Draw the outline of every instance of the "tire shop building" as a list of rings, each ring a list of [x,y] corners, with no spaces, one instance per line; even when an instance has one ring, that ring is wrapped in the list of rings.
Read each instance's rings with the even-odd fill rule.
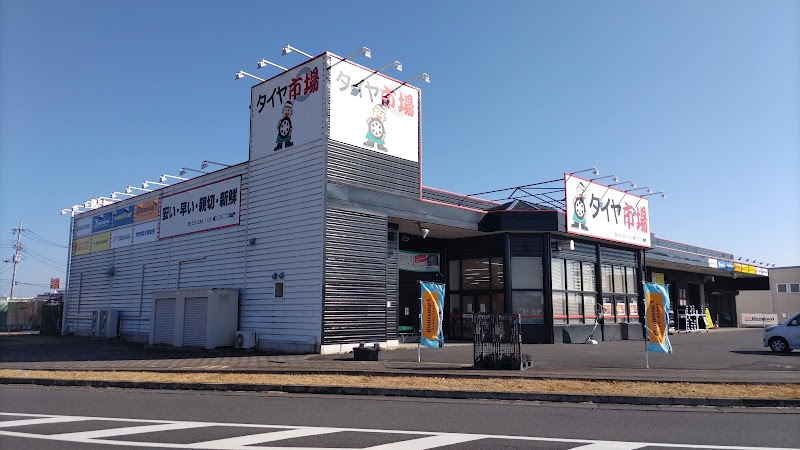
[[[491,201],[421,186],[421,90],[326,52],[252,88],[249,160],[73,216],[71,227],[72,246],[64,311],[64,333],[124,338],[140,342],[205,347],[236,346],[294,353],[342,353],[361,343],[398,344],[398,327],[416,327],[419,313],[419,280],[447,283],[443,326],[448,339],[471,339],[473,313],[521,313],[524,343],[582,342],[594,324],[599,304],[606,314],[602,329],[602,339],[641,339],[642,278],[658,270],[679,288],[690,283],[700,284],[699,302],[709,303],[711,278],[734,280],[731,270],[710,266],[708,258],[728,255],[655,239],[649,231],[649,200],[598,183],[575,172],[558,179],[516,188],[506,202]],[[764,276],[742,273],[740,278]]]

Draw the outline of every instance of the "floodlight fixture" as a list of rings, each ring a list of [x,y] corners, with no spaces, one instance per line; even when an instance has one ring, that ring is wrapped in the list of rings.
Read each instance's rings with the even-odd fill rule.
[[[127,192],[121,192],[115,191],[111,193],[110,196],[112,199],[116,199],[118,195],[119,196],[122,195],[131,197],[135,196],[135,194],[131,194]]]
[[[284,71],[289,70],[286,68],[269,61],[265,59],[261,59],[257,64],[257,69],[259,69],[264,67],[268,65],[275,67]]]
[[[640,196],[643,197],[658,195],[662,198],[666,199],[667,198],[667,194],[665,192],[661,191],[657,192],[649,192],[646,194]]]
[[[137,190],[146,192],[150,192],[154,191],[151,189],[141,188],[132,186],[128,186],[125,191],[126,194],[131,194],[133,190]]]
[[[147,180],[142,183],[142,188],[146,188],[150,185],[166,186],[170,186],[171,185],[159,182],[147,181]]]
[[[179,175],[184,176],[182,175],[186,175],[188,171],[204,174],[210,173],[208,172],[190,168],[182,167],[179,172]]]
[[[313,56],[298,49],[288,44],[282,48],[282,55],[285,55],[292,52],[293,51],[303,55],[309,58],[313,58]]]
[[[593,181],[591,182],[598,180],[611,178],[613,182],[618,182],[619,180],[617,176],[612,174],[613,175],[604,176],[590,179],[589,181]]]
[[[595,167],[591,167],[591,168],[581,170],[568,173],[569,176],[581,173],[590,172],[592,172],[593,175],[598,176],[600,175],[600,171]]]
[[[167,182],[168,177],[169,178],[173,179],[182,180],[180,181],[188,180],[188,178],[184,178],[179,176],[174,176],[166,174],[162,174],[160,178],[159,177],[160,182]]]
[[[386,69],[390,67],[394,67],[398,71],[402,71],[402,65],[399,61],[395,61],[371,73],[361,80],[352,86],[357,88],[366,80],[375,74],[381,72]]]
[[[648,186],[644,186],[646,187],[638,187],[640,188],[634,187],[633,188],[623,191],[627,193],[639,190],[645,190],[646,194],[652,194],[652,189]]]
[[[201,164],[201,169],[205,169],[208,168],[209,164],[220,165],[218,166],[227,167],[231,167],[231,165],[216,162],[212,161],[204,160]]]
[[[263,82],[266,80],[243,71],[241,70],[235,73],[235,80],[241,79],[245,76],[247,76]]]
[[[636,188],[636,184],[635,181],[630,180],[632,181],[617,182],[607,185],[610,187],[620,185],[627,184],[632,188]]]
[[[430,83],[430,79],[428,74],[427,73],[423,73],[420,75],[410,79],[403,82],[391,91],[388,93],[384,95],[384,98],[388,97],[388,95],[390,95],[396,91],[400,88],[408,84],[412,81],[419,79],[423,79],[422,80],[427,83]]]

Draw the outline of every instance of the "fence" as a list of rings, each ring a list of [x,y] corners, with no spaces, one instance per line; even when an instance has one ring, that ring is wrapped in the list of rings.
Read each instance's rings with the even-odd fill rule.
[[[522,354],[521,329],[520,317],[516,314],[488,314],[478,313],[473,315],[474,323],[474,368],[521,370],[531,366],[531,356]]]

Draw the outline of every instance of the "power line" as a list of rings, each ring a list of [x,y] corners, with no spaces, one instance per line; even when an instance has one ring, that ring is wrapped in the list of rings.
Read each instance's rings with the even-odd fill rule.
[[[30,253],[28,249],[23,249],[22,251],[25,255],[30,257],[34,260],[52,269],[57,270],[63,272],[66,270],[64,267],[60,266],[56,263],[48,262],[38,258],[38,257],[31,253]]]
[[[52,259],[30,248],[25,248],[24,250],[23,248],[23,253],[34,255],[45,260],[46,260],[51,263],[58,266],[61,266],[61,262]]]
[[[39,235],[28,229],[29,230],[24,230],[32,240],[43,244],[57,247],[62,248],[67,248],[67,246],[61,245]]]

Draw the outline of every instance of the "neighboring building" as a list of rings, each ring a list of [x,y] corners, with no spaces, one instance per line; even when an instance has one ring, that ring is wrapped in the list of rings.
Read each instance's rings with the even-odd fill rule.
[[[64,333],[122,336],[134,340],[170,344],[206,342],[220,316],[211,311],[213,288],[239,292],[233,327],[255,336],[260,349],[304,353],[346,352],[359,343],[398,344],[398,326],[416,326],[419,315],[419,280],[447,283],[443,314],[447,339],[472,339],[474,313],[520,313],[524,343],[582,342],[593,327],[598,307],[607,313],[600,333],[603,339],[641,339],[642,282],[652,275],[645,265],[658,268],[692,304],[713,305],[719,292],[732,293],[741,279],[766,279],[761,268],[734,266],[731,255],[654,238],[650,232],[648,200],[580,176],[579,172],[554,180],[515,188],[508,201],[498,202],[421,186],[420,93],[418,89],[325,53],[251,88],[250,160],[75,216],[72,225],[72,247],[64,312]],[[118,324],[119,330],[97,332],[101,323]],[[732,310],[732,296],[716,303]]]
[[[769,290],[741,290],[736,299],[736,306],[740,314],[740,324],[746,326],[754,326],[753,321],[758,327],[758,319],[763,317],[763,326],[782,322],[793,314],[800,311],[800,266],[773,268],[769,270]],[[742,315],[744,318],[746,323],[742,323]]]

